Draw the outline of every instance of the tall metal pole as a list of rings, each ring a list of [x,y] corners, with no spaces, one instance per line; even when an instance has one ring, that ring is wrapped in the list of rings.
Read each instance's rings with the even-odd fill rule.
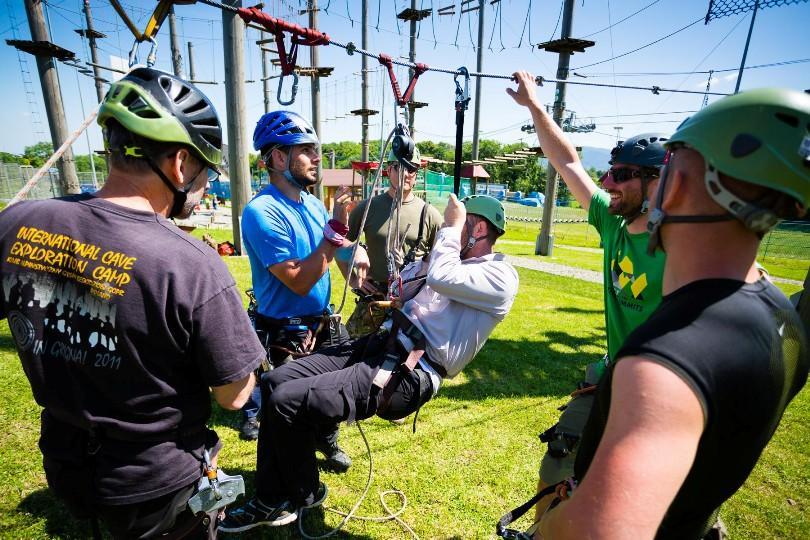
[[[229,174],[231,190],[232,216],[234,243],[239,252],[243,252],[241,234],[241,219],[242,211],[250,196],[250,176],[248,162],[248,144],[246,138],[245,93],[244,46],[245,24],[239,16],[229,11],[222,11],[223,30],[225,77],[228,140]],[[242,7],[242,0],[223,0],[225,4],[235,7]]]
[[[170,43],[174,75],[180,78],[184,78],[183,71],[181,48],[179,42],[177,32],[174,7],[172,5],[169,12]]]
[[[261,47],[262,77],[264,112],[266,115],[270,110],[270,80],[268,79],[270,70],[270,63],[269,54],[263,45]],[[260,34],[260,40],[263,41],[266,39],[268,34],[263,31]]]
[[[473,138],[472,143],[472,160],[477,160],[479,156],[479,146],[480,112],[482,89],[482,78],[477,76],[475,91],[474,122]],[[479,13],[478,36],[477,59],[477,72],[483,72],[483,53],[484,31],[484,13],[486,4],[485,0],[479,0]],[[470,184],[472,194],[476,194],[476,180],[473,176],[470,180]]]
[[[736,83],[735,88],[735,93],[738,93],[740,88],[741,80],[744,71],[744,67],[746,62],[747,54],[757,13],[760,1],[756,0],[748,33],[740,66]]]
[[[99,67],[100,63],[98,57],[95,34],[89,0],[84,0],[83,9],[85,16],[87,28],[86,35],[88,39],[94,74],[94,80],[98,103],[102,101],[105,95],[105,91],[101,80],[102,76],[101,71]]]
[[[360,86],[361,96],[361,107],[364,113],[368,111],[368,57],[364,53],[363,57],[360,76],[361,80]],[[364,114],[360,116],[363,122],[360,133],[360,161],[364,162],[368,162],[368,115]],[[364,51],[368,51],[368,0],[363,0],[362,31],[362,46]],[[365,181],[368,177],[368,171],[363,171],[363,196],[366,197],[366,183]]]
[[[410,20],[409,30],[410,34],[409,53],[409,61],[414,64],[416,60],[416,41],[417,21],[415,17]],[[416,109],[415,107],[409,107],[408,128],[412,138],[414,135],[414,120]],[[416,11],[416,0],[411,0],[411,10]],[[412,67],[409,71],[409,80],[412,79],[415,73]],[[411,95],[411,101],[416,101],[415,91]]]
[[[536,242],[535,253],[546,256],[552,256],[553,244],[552,224],[554,207],[556,203],[557,172],[549,162],[547,169],[547,179],[541,229]],[[555,99],[553,107],[553,121],[560,126],[565,108],[566,85],[563,81],[568,78],[571,52],[564,50],[559,52],[557,74],[557,79],[561,81],[557,83]],[[570,38],[572,29],[574,6],[574,0],[565,0],[561,33],[561,39]]]
[[[69,133],[67,127],[58,77],[56,61],[53,57],[36,56],[36,60],[40,79],[45,107],[48,120],[53,148],[58,149],[68,139]],[[80,193],[80,186],[76,171],[72,149],[67,149],[57,163],[61,181],[60,189],[62,195]],[[32,41],[50,41],[43,14],[41,0],[25,0],[25,7],[29,23]]]
[[[311,88],[312,124],[320,141],[321,136],[320,105],[320,81],[317,73],[313,73],[311,80]],[[309,0],[309,27],[313,29],[317,29],[318,21],[318,4],[317,0]],[[324,197],[322,181],[322,155],[317,167],[317,175],[318,181],[315,186],[315,196],[319,199],[323,201]],[[312,69],[319,67],[319,47],[315,46],[310,47],[310,61]]]
[[[195,73],[193,53],[193,44],[190,40],[188,43],[187,41],[188,55],[189,76],[188,80],[192,82],[195,81]]]

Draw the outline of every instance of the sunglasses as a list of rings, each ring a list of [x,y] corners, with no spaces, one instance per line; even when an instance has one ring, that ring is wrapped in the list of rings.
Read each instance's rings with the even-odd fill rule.
[[[604,182],[609,176],[615,183],[619,184],[627,182],[635,178],[640,178],[645,175],[648,178],[653,178],[656,176],[639,169],[634,169],[626,167],[612,167],[604,174],[600,181]]]
[[[208,182],[210,183],[214,182],[218,180],[220,176],[220,172],[216,169],[212,167],[207,167],[207,174]]]

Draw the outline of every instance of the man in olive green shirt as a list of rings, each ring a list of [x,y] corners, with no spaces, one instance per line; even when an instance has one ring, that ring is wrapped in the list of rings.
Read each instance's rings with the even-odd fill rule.
[[[402,202],[397,233],[402,238],[402,251],[394,254],[397,267],[401,266],[406,258],[415,260],[423,258],[430,250],[433,245],[436,234],[442,223],[442,217],[437,209],[414,195],[413,188],[416,181],[417,171],[410,171],[399,163],[391,151],[388,156],[387,171],[391,186],[386,192],[361,202],[350,214],[348,239],[355,242],[361,236],[360,225],[366,205],[370,205],[366,220],[362,233],[365,237],[370,265],[368,276],[359,287],[364,294],[370,296],[378,296],[381,300],[388,289],[388,273],[387,256],[389,221],[392,216],[392,207],[400,179],[400,170],[402,166]],[[376,327],[368,311],[368,303],[362,299],[358,301],[354,312],[345,325],[353,338],[375,331]],[[421,163],[418,149],[414,149],[413,162],[417,164]]]

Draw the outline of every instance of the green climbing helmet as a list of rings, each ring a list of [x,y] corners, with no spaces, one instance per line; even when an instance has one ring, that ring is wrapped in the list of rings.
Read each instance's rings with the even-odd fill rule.
[[[500,236],[505,233],[505,212],[504,207],[500,201],[488,195],[470,195],[461,200],[465,204],[467,213],[480,216],[488,220],[498,231]]]
[[[190,146],[201,159],[214,168],[219,168],[222,161],[222,130],[216,111],[208,98],[193,85],[168,73],[149,68],[136,68],[120,80],[112,84],[99,110],[97,122],[103,129],[110,118],[114,119],[127,130],[146,139],[168,143],[180,143]]]
[[[794,90],[770,88],[752,90],[729,96],[715,102],[683,122],[666,143],[667,146],[685,144],[699,152],[705,159],[708,167],[742,181],[764,186],[789,195],[806,207],[810,206],[810,94]]]
[[[413,163],[421,165],[421,154],[417,147],[414,146],[413,155],[411,160]],[[392,148],[387,155],[386,163],[390,164],[398,161]]]

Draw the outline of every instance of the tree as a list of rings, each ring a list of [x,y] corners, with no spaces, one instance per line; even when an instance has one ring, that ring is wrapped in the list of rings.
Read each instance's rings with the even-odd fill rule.
[[[18,155],[13,154],[6,152],[0,152],[0,162],[5,163],[9,163],[26,164],[23,157]]]
[[[25,147],[23,156],[29,164],[36,168],[41,167],[54,152],[53,146],[50,142],[42,141],[30,146]]]

